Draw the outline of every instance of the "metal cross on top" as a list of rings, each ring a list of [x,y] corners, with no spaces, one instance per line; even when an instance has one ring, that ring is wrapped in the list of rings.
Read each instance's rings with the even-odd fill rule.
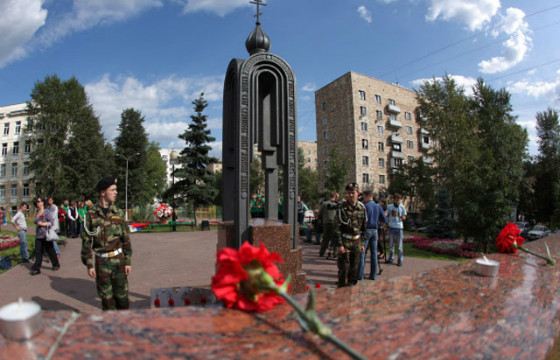
[[[251,0],[250,3],[256,5],[256,16],[255,14],[257,24],[260,24],[260,15],[262,15],[262,13],[260,11],[260,6],[266,6],[267,4],[262,0]]]

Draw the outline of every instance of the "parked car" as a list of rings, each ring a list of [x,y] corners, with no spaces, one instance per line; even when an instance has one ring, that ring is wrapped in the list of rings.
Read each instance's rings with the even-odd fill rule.
[[[548,236],[551,232],[546,226],[542,225],[535,225],[528,233],[528,240],[535,240]]]
[[[530,226],[528,222],[522,221],[518,221],[520,222],[515,222],[515,223],[521,231],[520,236],[521,236],[526,239],[528,239],[528,233],[530,229]]]

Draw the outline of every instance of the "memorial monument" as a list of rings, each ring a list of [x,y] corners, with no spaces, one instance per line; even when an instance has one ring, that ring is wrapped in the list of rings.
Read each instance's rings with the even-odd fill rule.
[[[225,77],[223,103],[223,224],[219,237],[218,248],[226,246],[238,248],[244,241],[263,242],[270,250],[279,252],[285,261],[284,275],[290,274],[295,284],[304,285],[304,276],[301,270],[301,250],[298,246],[297,203],[297,165],[295,77],[289,64],[279,56],[270,52],[271,40],[261,27],[260,18],[260,7],[266,4],[261,0],[250,1],[256,5],[256,26],[247,39],[245,44],[250,56],[246,59],[231,59]],[[250,189],[250,163],[260,155],[265,179],[265,219],[250,219],[250,196],[257,189]],[[278,219],[279,208],[282,213],[282,220]],[[278,185],[282,175],[282,186]]]

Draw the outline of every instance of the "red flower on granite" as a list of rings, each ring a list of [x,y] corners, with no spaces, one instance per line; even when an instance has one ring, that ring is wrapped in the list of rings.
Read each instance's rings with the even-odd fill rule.
[[[517,253],[518,247],[522,246],[525,240],[524,238],[520,236],[521,231],[516,224],[511,223],[507,223],[505,227],[501,231],[498,236],[496,240],[496,245],[499,252],[504,253]]]
[[[217,255],[217,273],[212,279],[212,289],[217,299],[222,301],[226,307],[249,311],[263,312],[271,309],[277,305],[284,302],[283,298],[270,288],[270,284],[282,285],[284,281],[276,263],[283,261],[277,253],[271,253],[262,243],[258,248],[245,241],[239,250],[228,248],[222,249]]]

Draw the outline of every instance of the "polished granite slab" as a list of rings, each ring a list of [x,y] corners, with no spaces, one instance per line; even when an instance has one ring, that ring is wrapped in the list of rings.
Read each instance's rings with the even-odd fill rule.
[[[385,280],[365,281],[354,287],[335,290],[319,289],[317,299],[318,312],[337,336],[371,359],[531,359],[560,358],[552,349],[560,333],[560,266],[546,266],[542,260],[520,252],[517,256],[497,254],[488,256],[502,263],[497,278],[480,277],[473,272],[474,260],[424,273]],[[289,306],[280,306],[267,313],[255,315],[213,306],[100,313],[92,315],[79,315],[68,312],[46,312],[47,329],[39,336],[26,343],[8,342],[0,337],[0,359],[42,358],[69,359],[153,359],[231,359],[276,358],[343,359],[344,355],[314,335],[302,333]],[[560,236],[554,235],[547,239],[553,254],[560,254]],[[534,250],[544,252],[544,239],[526,245]]]

